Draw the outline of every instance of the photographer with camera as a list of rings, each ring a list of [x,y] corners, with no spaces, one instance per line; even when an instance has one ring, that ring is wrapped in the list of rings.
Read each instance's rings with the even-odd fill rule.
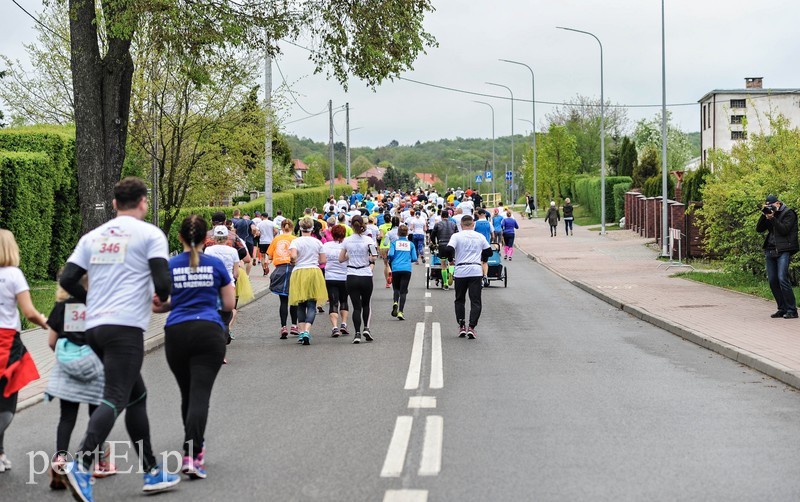
[[[789,267],[791,256],[800,250],[798,243],[798,224],[797,213],[785,205],[774,195],[768,195],[755,230],[760,233],[767,232],[763,246],[765,252],[766,268],[768,280],[772,293],[778,305],[778,310],[770,317],[790,319],[798,318],[797,306],[789,276]]]

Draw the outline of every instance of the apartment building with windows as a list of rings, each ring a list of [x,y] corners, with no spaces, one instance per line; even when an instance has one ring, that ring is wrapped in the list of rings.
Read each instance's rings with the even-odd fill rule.
[[[781,114],[788,118],[793,127],[800,125],[800,88],[763,88],[763,77],[746,77],[745,82],[745,89],[719,89],[710,91],[699,100],[701,124],[701,159],[704,164],[710,152],[715,149],[730,151],[738,141],[746,140],[748,134],[770,134],[769,114]]]

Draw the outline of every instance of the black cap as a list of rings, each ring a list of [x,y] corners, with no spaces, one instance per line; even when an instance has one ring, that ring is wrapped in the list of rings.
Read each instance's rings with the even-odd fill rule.
[[[212,215],[212,219],[211,217],[213,223],[221,223],[226,221],[226,217],[225,213],[221,212],[216,212]]]
[[[769,204],[773,204],[779,201],[779,200],[776,195],[773,195],[771,194],[766,197],[766,203]]]

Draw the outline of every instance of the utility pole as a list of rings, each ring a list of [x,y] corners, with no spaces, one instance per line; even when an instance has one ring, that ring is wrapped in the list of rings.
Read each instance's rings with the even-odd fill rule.
[[[265,57],[265,80],[264,84],[266,121],[265,122],[265,170],[264,187],[265,195],[265,213],[271,217],[274,217],[273,210],[273,168],[272,145],[272,134],[273,128],[271,107],[272,73],[271,66],[272,60],[267,47]]]
[[[662,175],[662,230],[661,234],[662,246],[662,256],[669,256],[668,245],[669,232],[668,225],[668,188],[667,141],[667,126],[666,93],[665,47],[665,11],[664,0],[661,1],[662,54],[662,157],[661,161]]]
[[[330,195],[333,196],[334,194],[334,142],[333,119],[332,104],[332,100],[329,100],[329,150],[330,172]]]
[[[153,116],[153,145],[152,168],[152,205],[151,203],[152,219],[153,225],[157,226],[159,225],[158,204],[158,167],[157,156],[158,146],[157,123],[155,112]],[[153,110],[155,111],[156,107],[153,105]]]
[[[350,139],[350,128],[349,105],[349,101],[346,105],[346,176],[346,180],[348,185],[350,184],[351,174],[351,162]]]

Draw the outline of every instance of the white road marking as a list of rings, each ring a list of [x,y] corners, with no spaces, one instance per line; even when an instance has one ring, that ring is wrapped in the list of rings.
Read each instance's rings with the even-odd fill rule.
[[[430,264],[427,263],[425,264],[426,268],[430,268]]]
[[[426,417],[426,424],[421,463],[418,473],[419,476],[434,476],[439,474],[441,470],[443,438],[443,416],[433,416]]]
[[[425,307],[425,311],[426,313],[430,313],[433,312],[433,307],[429,305]]]
[[[417,323],[415,332],[409,368],[405,385],[405,390],[412,390],[417,389],[419,385],[422,362],[423,351],[424,333],[425,326],[424,323]]]
[[[443,361],[441,335],[441,324],[435,321],[432,325],[431,362],[430,387],[432,389],[443,389]]]
[[[415,490],[407,489],[405,490],[386,490],[383,502],[427,502],[428,498],[428,490]]]
[[[437,404],[437,398],[434,396],[411,396],[409,399],[408,408],[436,408]]]
[[[413,421],[413,417],[409,416],[399,416],[397,418],[393,434],[381,473],[380,477],[398,477],[402,474],[411,433]]]
[[[432,295],[432,293],[428,292],[426,292],[425,295],[426,298],[430,298]]]

